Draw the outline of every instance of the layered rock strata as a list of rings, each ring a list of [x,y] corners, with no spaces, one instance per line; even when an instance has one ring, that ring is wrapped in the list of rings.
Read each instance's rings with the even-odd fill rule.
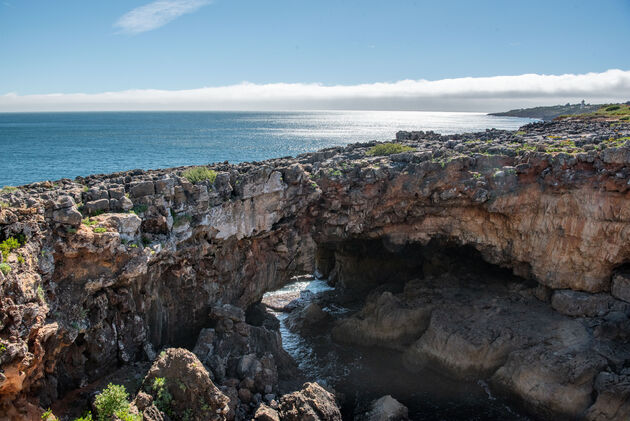
[[[168,345],[193,347],[202,328],[216,328],[216,310],[228,304],[245,308],[259,301],[265,292],[283,286],[292,276],[317,271],[348,288],[363,287],[354,275],[370,267],[366,288],[385,282],[400,273],[410,280],[420,267],[418,261],[403,252],[408,244],[426,245],[435,240],[476,249],[486,261],[506,268],[551,290],[579,291],[589,297],[605,294],[628,301],[630,284],[623,270],[630,259],[628,195],[630,172],[629,124],[569,121],[525,126],[518,132],[495,131],[446,136],[428,132],[398,132],[397,141],[411,149],[387,156],[372,156],[373,143],[358,144],[258,163],[212,165],[217,179],[193,184],[182,176],[183,168],[128,172],[32,184],[0,193],[0,242],[14,237],[20,244],[4,253],[0,281],[0,413],[11,419],[27,418],[63,395],[132,361],[155,358],[156,350]],[[614,364],[602,356],[588,360],[588,379],[596,378],[596,405],[611,395],[607,386],[627,374],[608,370]],[[405,345],[428,321],[417,313],[418,322],[391,341]],[[553,299],[564,309],[580,304],[578,295]],[[511,380],[519,373],[508,356],[503,369]],[[490,371],[496,363],[473,363],[472,370]],[[503,362],[507,351],[497,350],[495,360]],[[589,413],[603,414],[606,409],[590,408]],[[432,314],[427,329],[440,318]]]

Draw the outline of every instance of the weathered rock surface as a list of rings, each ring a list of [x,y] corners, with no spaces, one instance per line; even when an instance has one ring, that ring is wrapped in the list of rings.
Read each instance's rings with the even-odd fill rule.
[[[0,196],[0,241],[12,237],[24,240],[1,261],[11,267],[0,276],[0,413],[26,413],[34,406],[46,407],[69,391],[99,378],[124,364],[150,357],[165,345],[193,345],[202,328],[218,329],[210,310],[228,304],[245,309],[298,274],[318,272],[348,287],[360,287],[359,270],[370,271],[365,283],[378,284],[393,276],[411,280],[423,263],[402,252],[407,245],[427,246],[433,240],[474,248],[487,262],[505,267],[550,289],[612,294],[618,303],[627,300],[627,283],[619,276],[630,259],[628,195],[630,172],[629,124],[570,121],[528,125],[518,133],[492,130],[480,133],[443,136],[429,132],[399,132],[397,139],[414,150],[389,156],[367,155],[374,143],[350,145],[261,163],[211,166],[217,173],[216,181],[193,184],[181,176],[184,168],[128,172],[30,184]],[[577,306],[556,291],[556,306],[572,314],[596,314],[607,319],[592,329],[601,339],[597,348],[617,375],[626,362],[618,340],[625,334],[627,315],[617,303],[605,309],[599,301]],[[512,337],[500,328],[501,346],[492,346],[493,362],[481,367],[470,363],[472,371],[491,369],[530,338]],[[462,332],[447,342],[437,338],[420,347],[426,355],[448,349],[482,349]],[[394,319],[373,315],[377,327],[369,341],[384,342],[383,331]],[[240,336],[248,328],[233,320],[232,332],[225,321],[225,332]],[[434,316],[426,329],[452,324]],[[405,343],[417,332],[404,331],[393,341]],[[357,249],[373,249],[370,259],[363,259]],[[478,339],[490,343],[495,334],[488,331]],[[468,317],[480,317],[484,311],[476,309]],[[79,224],[79,215],[92,218]],[[599,363],[585,371],[590,376]],[[401,310],[390,317],[403,317]],[[586,395],[579,389],[576,399]]]
[[[306,383],[301,390],[281,397],[279,404],[278,413],[281,421],[341,421],[341,414],[335,400],[335,396],[316,383]]]
[[[229,399],[215,385],[210,378],[208,372],[194,354],[184,349],[170,348],[163,352],[155,362],[147,374],[143,382],[143,390],[152,392],[154,401],[159,398],[160,391],[155,388],[155,378],[164,379],[164,387],[171,397],[164,405],[166,412],[173,414],[179,419],[187,415],[189,419],[200,420],[225,420],[229,411],[228,403]],[[138,396],[135,403],[138,404]]]

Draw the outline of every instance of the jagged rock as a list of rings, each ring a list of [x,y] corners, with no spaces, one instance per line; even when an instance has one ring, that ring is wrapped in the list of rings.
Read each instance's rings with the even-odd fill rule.
[[[82,217],[81,213],[74,208],[70,207],[60,209],[53,211],[53,221],[59,223],[68,225],[76,227],[81,224]]]
[[[5,379],[0,386],[0,412],[14,411],[18,397],[61,396],[114,370],[119,364],[145,358],[145,343],[158,349],[166,344],[187,344],[203,328],[213,327],[218,337],[211,342],[215,352],[204,360],[217,379],[231,374],[241,356],[254,353],[261,364],[266,353],[271,352],[280,372],[291,365],[280,345],[278,332],[266,325],[246,327],[241,316],[209,320],[207,311],[230,303],[244,309],[260,301],[265,292],[284,286],[295,273],[313,273],[315,265],[339,284],[359,288],[366,273],[366,284],[410,280],[422,273],[430,276],[430,258],[409,251],[432,248],[434,242],[477,250],[479,258],[549,288],[625,297],[625,282],[610,277],[630,260],[626,229],[630,219],[627,204],[628,186],[627,147],[621,142],[603,142],[630,135],[630,125],[591,121],[530,124],[521,133],[494,131],[444,136],[426,131],[400,135],[401,142],[415,150],[394,157],[366,155],[373,144],[356,144],[261,163],[217,164],[209,167],[218,172],[215,183],[192,184],[182,177],[183,168],[126,172],[24,186],[0,198],[0,238],[23,237],[24,244],[4,259],[13,267],[0,281],[0,336],[11,356],[0,363]],[[452,328],[454,338],[447,343],[426,340],[422,355],[463,351],[461,363],[479,372],[511,359],[511,347],[520,348],[532,335],[508,335],[504,324],[477,325],[467,320],[462,326],[473,326],[480,334],[478,339]],[[603,306],[590,302],[574,312],[572,300],[583,299],[558,292],[555,306],[577,316],[564,327],[559,332],[577,333],[574,323],[583,318],[589,338],[617,373],[625,364],[626,310],[614,304],[602,319]],[[85,204],[85,213],[137,208],[141,228],[121,227],[106,213],[95,218],[99,226],[82,225],[72,234],[60,221],[76,223],[77,215],[55,217],[55,202],[60,209],[72,209],[68,198]],[[517,308],[535,308],[531,291],[522,291],[522,296],[512,296],[515,306],[494,306],[499,318]],[[576,144],[558,153],[558,136]],[[435,339],[453,323],[439,323],[436,315]],[[482,350],[491,350],[483,364],[474,361]],[[495,327],[502,345],[490,344]],[[477,308],[470,317],[484,317],[488,313]],[[160,215],[159,225],[145,222]],[[558,304],[566,296],[570,305]],[[133,201],[123,195],[128,190]]]
[[[257,409],[254,416],[254,420],[259,421],[281,421],[277,411],[263,403]]]
[[[317,303],[309,303],[304,307],[295,309],[285,321],[288,328],[294,331],[299,331],[305,329],[312,328],[322,324],[322,323],[330,317]]]
[[[150,391],[155,399],[158,391],[153,388],[155,378],[165,378],[165,386],[172,397],[170,404],[170,410],[177,414],[191,413],[194,420],[221,420],[225,419],[229,410],[228,405],[229,398],[222,393],[213,383],[207,371],[197,357],[192,353],[184,349],[170,348],[162,352],[145,377],[142,388],[146,391]]]
[[[327,391],[316,383],[305,383],[300,391],[285,395],[280,398],[278,413],[281,421],[341,421],[341,414],[336,402],[334,395]]]

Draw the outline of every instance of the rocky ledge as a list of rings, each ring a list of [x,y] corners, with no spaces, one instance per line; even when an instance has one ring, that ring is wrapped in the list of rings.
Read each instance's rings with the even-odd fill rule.
[[[0,193],[0,369],[0,419],[38,419],[43,409],[121,368],[139,361],[156,361],[148,376],[155,370],[174,377],[192,364],[201,370],[189,373],[204,391],[186,408],[186,390],[181,389],[181,402],[171,408],[171,418],[204,419],[208,407],[217,418],[297,419],[308,412],[310,419],[338,419],[326,389],[310,384],[298,398],[288,393],[299,387],[282,383],[296,374],[291,359],[282,349],[276,323],[257,305],[265,292],[284,286],[294,276],[313,272],[350,291],[366,291],[393,280],[409,283],[402,295],[388,292],[376,297],[363,312],[347,322],[356,334],[345,339],[402,349],[411,365],[431,361],[456,375],[493,379],[494,388],[520,399],[529,410],[543,417],[566,416],[601,420],[628,419],[630,388],[629,356],[630,240],[630,124],[572,120],[528,125],[515,132],[499,131],[443,136],[430,132],[399,132],[393,144],[364,143],[256,163],[211,165],[213,176],[193,183],[183,176],[184,168],[149,171],[139,170],[2,189]],[[488,287],[484,283],[463,288],[447,269],[426,272],[446,260],[451,250],[510,271],[528,288]],[[192,349],[195,355],[183,351],[156,355],[170,346]],[[151,407],[150,399],[138,395],[140,406]],[[465,296],[448,292],[455,283]]]

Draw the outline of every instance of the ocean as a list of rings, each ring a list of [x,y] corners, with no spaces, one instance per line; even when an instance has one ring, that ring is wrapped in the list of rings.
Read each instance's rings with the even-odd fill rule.
[[[135,169],[150,169],[228,161],[234,163],[246,161],[259,161],[271,158],[295,155],[328,147],[373,140],[385,141],[393,139],[398,130],[431,130],[444,134],[478,131],[492,128],[513,130],[534,120],[521,118],[489,116],[483,113],[360,111],[320,111],[316,112],[128,112],[0,113],[0,187],[7,185],[19,185],[40,181]]]

